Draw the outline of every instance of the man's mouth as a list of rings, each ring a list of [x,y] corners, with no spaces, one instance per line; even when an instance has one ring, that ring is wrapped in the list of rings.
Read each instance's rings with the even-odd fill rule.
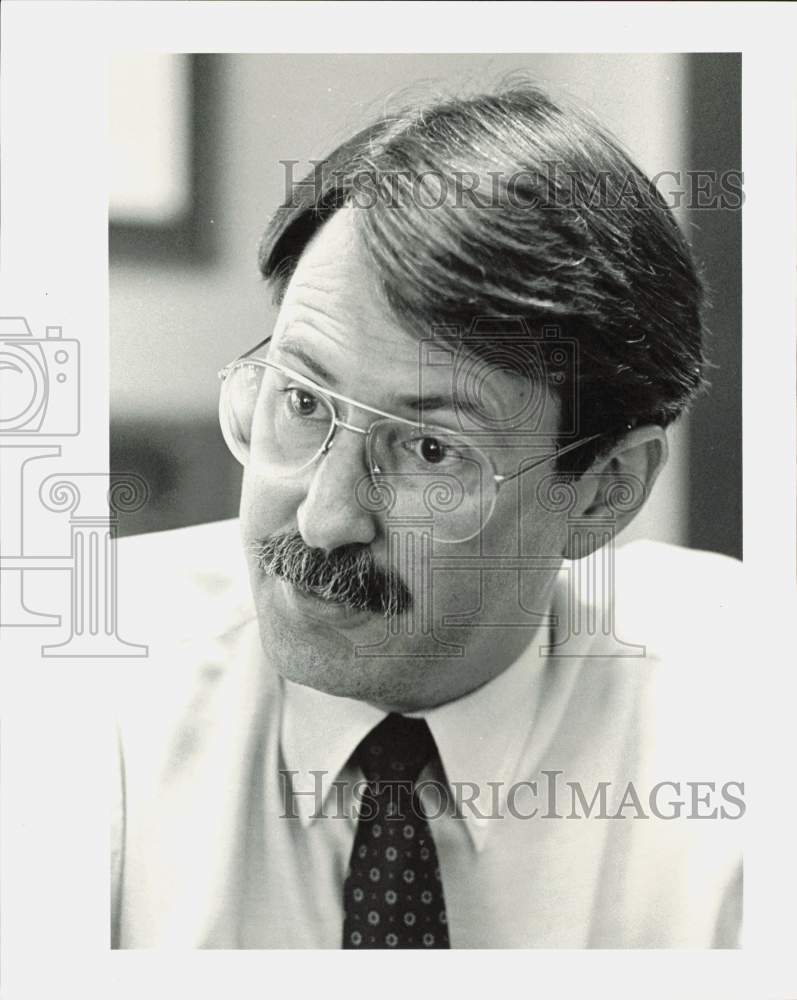
[[[273,578],[278,586],[279,595],[278,600],[287,615],[299,629],[301,634],[312,632],[315,628],[328,629],[343,632],[353,631],[377,639],[388,626],[388,619],[383,614],[355,608],[337,601],[327,599],[295,586],[282,578]]]
[[[300,595],[312,598],[326,605],[353,613],[367,614],[382,614],[385,612],[380,608],[376,608],[354,604],[326,595],[325,592],[304,581],[294,582],[281,578],[286,583],[297,591]]]

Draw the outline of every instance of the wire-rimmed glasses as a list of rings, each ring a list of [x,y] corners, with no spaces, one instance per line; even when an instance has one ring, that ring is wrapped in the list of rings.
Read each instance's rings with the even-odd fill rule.
[[[256,354],[268,345],[270,337],[218,372],[221,383],[219,414],[222,433],[230,451],[246,467],[253,459],[277,475],[291,477],[303,472],[329,452],[339,428],[364,436],[366,462],[376,494],[390,496],[392,513],[406,519],[433,518],[435,539],[444,542],[464,542],[480,534],[492,514],[500,487],[522,474],[595,439],[598,435],[580,439],[522,466],[520,470],[509,475],[498,474],[492,457],[463,433],[390,414],[320,386],[308,377]],[[374,416],[365,429],[340,418],[336,404],[344,404]],[[373,503],[374,492],[363,491],[359,502]]]

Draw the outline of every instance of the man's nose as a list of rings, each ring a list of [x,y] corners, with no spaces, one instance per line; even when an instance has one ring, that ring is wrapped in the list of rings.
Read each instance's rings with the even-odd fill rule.
[[[364,435],[338,428],[328,453],[320,458],[311,470],[312,477],[308,491],[297,512],[298,528],[306,545],[330,551],[346,544],[370,544],[379,532],[374,513],[365,510],[358,500],[358,485],[370,476],[365,460]]]

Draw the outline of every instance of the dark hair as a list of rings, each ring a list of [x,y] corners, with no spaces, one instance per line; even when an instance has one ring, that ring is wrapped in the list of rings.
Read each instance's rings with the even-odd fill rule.
[[[582,470],[631,426],[650,422],[666,427],[703,387],[702,287],[686,242],[663,198],[613,137],[585,112],[558,106],[535,86],[515,83],[493,93],[445,100],[384,117],[337,147],[289,196],[272,220],[261,242],[259,261],[262,274],[274,284],[279,300],[305,246],[328,218],[346,203],[369,209],[356,213],[356,222],[391,309],[409,325],[429,335],[433,326],[445,325],[467,332],[480,317],[506,318],[523,324],[530,350],[539,351],[542,331],[555,327],[563,338],[577,345],[577,364],[554,388],[561,401],[577,400],[577,436],[601,433],[603,438],[560,459],[559,469]],[[523,358],[517,356],[517,370],[529,369]],[[467,340],[478,354],[479,338]]]

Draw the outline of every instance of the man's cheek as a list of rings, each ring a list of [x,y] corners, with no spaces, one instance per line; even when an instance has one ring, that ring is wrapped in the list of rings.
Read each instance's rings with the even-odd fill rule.
[[[244,471],[241,494],[240,511],[241,530],[245,542],[256,542],[273,533],[296,526],[296,512],[302,497],[301,493],[287,489],[281,481],[262,475],[253,466],[247,466]]]

